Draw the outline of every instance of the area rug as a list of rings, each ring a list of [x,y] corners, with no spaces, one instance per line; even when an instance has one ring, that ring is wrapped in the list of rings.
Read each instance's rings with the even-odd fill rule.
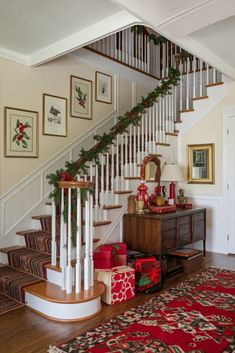
[[[102,353],[106,352],[125,353],[131,353],[135,352],[142,353],[182,353],[186,352],[195,353],[230,353],[235,352],[235,272],[226,270],[211,268],[193,277],[174,288],[163,292],[144,304],[134,308],[102,324],[95,329],[76,337],[68,342],[55,346],[50,346],[48,352],[53,353],[67,352],[72,353]]]
[[[21,303],[1,293],[0,294],[0,315],[13,310],[20,308],[24,306],[25,305]]]

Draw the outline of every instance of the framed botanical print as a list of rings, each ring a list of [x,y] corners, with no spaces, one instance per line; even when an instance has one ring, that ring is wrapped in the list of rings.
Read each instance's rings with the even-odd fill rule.
[[[71,75],[70,78],[70,115],[73,117],[81,118],[86,119],[92,119],[92,81],[86,79]]]
[[[66,137],[67,135],[67,98],[51,95],[47,94],[43,94],[43,135],[59,136]]]
[[[95,97],[96,101],[111,104],[112,102],[112,76],[96,71],[96,79],[95,84],[96,82],[95,89]]]
[[[5,107],[4,111],[5,119],[5,157],[25,157],[38,158],[38,112],[34,111],[27,110],[9,107]]]

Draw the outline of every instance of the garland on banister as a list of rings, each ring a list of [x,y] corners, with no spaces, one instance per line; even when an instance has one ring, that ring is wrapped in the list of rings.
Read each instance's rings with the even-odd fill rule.
[[[160,85],[147,95],[147,97],[142,97],[141,101],[134,107],[123,115],[118,117],[116,125],[111,128],[109,132],[102,135],[95,135],[94,138],[97,142],[91,149],[87,151],[82,148],[78,160],[74,162],[66,162],[65,169],[60,169],[53,173],[48,175],[49,183],[54,186],[54,189],[50,195],[51,198],[54,198],[56,205],[60,205],[60,191],[58,187],[58,182],[62,180],[65,181],[70,181],[75,180],[78,174],[87,174],[88,166],[85,164],[92,161],[98,164],[99,162],[99,154],[107,153],[111,144],[113,144],[118,134],[122,134],[128,131],[127,129],[130,125],[139,126],[140,120],[146,109],[152,107],[159,97],[163,97],[167,94],[171,93],[172,86],[176,86],[180,79],[180,74],[178,70],[171,68],[167,79],[161,81]]]
[[[161,45],[159,44],[170,42],[168,39],[161,35],[157,35],[153,33],[150,33],[146,27],[142,25],[131,26],[131,31],[137,34],[143,34],[147,35],[148,39],[154,43],[156,45]],[[178,60],[178,64],[180,61],[181,60],[183,64],[187,59],[188,57],[191,61],[193,57],[194,56],[182,48],[180,50],[180,53],[175,55],[175,60]]]

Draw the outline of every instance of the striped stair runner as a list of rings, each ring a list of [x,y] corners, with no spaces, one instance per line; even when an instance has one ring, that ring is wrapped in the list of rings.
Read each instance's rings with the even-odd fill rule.
[[[0,267],[0,292],[7,295],[12,298],[20,302],[24,303],[25,301],[25,297],[24,288],[30,285],[44,281],[41,279],[26,273],[20,271],[15,269],[8,266],[2,266],[4,267]]]
[[[0,294],[0,314],[3,313],[4,313],[20,308],[24,306],[23,304],[13,299],[8,296],[1,293]]]
[[[25,231],[22,235],[24,236],[26,245],[27,247],[28,248],[39,251],[44,253],[51,254],[51,233],[40,230],[39,231],[29,230],[30,231]],[[60,240],[59,235],[58,233],[56,241],[57,245],[57,253],[59,256],[60,246]]]
[[[46,254],[27,248],[19,248],[21,249],[12,250],[8,252],[8,261],[10,266],[30,274],[46,279],[46,268],[45,266],[51,262],[51,258],[50,255]]]

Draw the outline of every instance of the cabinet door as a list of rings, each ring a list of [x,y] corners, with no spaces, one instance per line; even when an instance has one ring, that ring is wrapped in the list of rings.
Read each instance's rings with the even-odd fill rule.
[[[162,253],[165,253],[169,251],[170,250],[176,249],[177,245],[177,237],[176,218],[165,221],[163,221],[161,226],[162,232],[161,240],[162,244]]]
[[[205,216],[204,212],[198,212],[192,215],[192,241],[197,241],[205,238]]]

